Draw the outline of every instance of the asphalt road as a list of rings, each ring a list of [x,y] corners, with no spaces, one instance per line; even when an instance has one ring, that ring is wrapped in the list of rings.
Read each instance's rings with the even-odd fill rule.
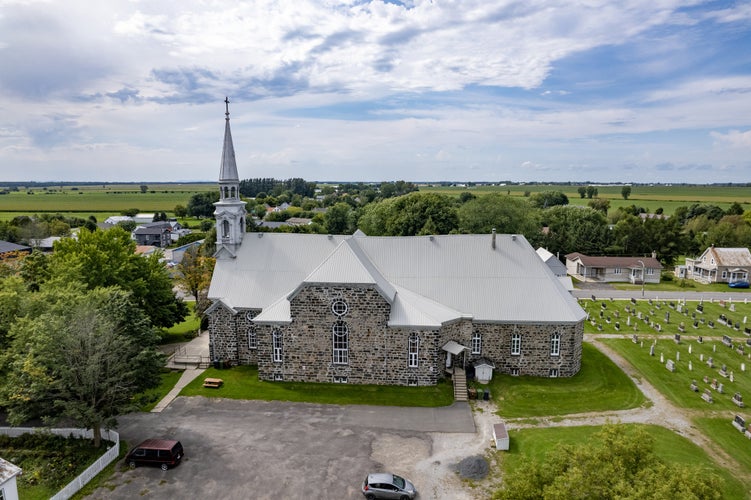
[[[165,472],[156,467],[140,467],[130,471],[120,460],[114,474],[89,498],[108,499],[160,498],[284,499],[310,498],[331,499],[361,499],[360,486],[367,472],[381,471],[384,466],[371,458],[373,441],[387,434],[403,438],[406,445],[416,439],[424,440],[430,449],[430,432],[475,433],[475,425],[467,402],[440,408],[410,408],[330,405],[179,397],[163,413],[135,413],[120,418],[118,430],[122,439],[132,446],[149,437],[166,437],[181,440],[185,450],[185,457],[180,465]]]

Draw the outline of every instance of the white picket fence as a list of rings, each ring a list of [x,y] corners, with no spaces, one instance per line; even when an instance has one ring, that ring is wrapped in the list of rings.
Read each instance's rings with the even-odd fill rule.
[[[120,444],[119,435],[116,431],[108,430],[102,430],[102,438],[114,444],[95,462],[54,496],[53,495],[52,500],[67,500],[80,490],[100,472],[111,463],[118,458]],[[17,437],[23,434],[40,432],[53,434],[66,437],[71,436],[93,439],[93,431],[89,430],[74,428],[63,428],[55,429],[23,427],[0,427],[0,434]]]

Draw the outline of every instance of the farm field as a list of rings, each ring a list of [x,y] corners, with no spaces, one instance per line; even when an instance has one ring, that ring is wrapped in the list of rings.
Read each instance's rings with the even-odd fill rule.
[[[211,183],[203,184],[151,184],[145,193],[141,193],[139,185],[119,185],[115,184],[102,186],[64,186],[62,190],[58,187],[54,188],[12,192],[0,196],[0,218],[7,221],[18,215],[26,215],[46,212],[51,213],[74,214],[85,217],[94,214],[98,219],[117,214],[124,210],[137,208],[142,212],[172,212],[176,205],[187,205],[192,195],[196,193],[210,191],[216,189],[216,184]]]
[[[668,215],[673,213],[677,207],[700,203],[713,204],[725,209],[735,202],[745,205],[751,204],[751,187],[741,186],[669,186],[665,185],[655,186],[632,186],[632,191],[628,200],[624,200],[621,195],[622,186],[597,186],[599,197],[609,199],[611,203],[611,210],[624,206],[637,205],[653,212],[660,207]],[[420,185],[420,191],[440,193],[457,196],[462,192],[470,192],[476,195],[495,193],[509,194],[510,196],[523,197],[526,192],[534,193],[551,190],[564,192],[569,199],[570,204],[586,206],[590,200],[586,198],[582,199],[577,191],[579,186],[559,185],[520,185],[498,186],[478,186],[468,187]]]

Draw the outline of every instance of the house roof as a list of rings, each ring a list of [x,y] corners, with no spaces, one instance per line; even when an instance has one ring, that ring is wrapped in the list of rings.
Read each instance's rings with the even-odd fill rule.
[[[21,245],[15,243],[4,241],[0,241],[0,254],[19,251],[23,252],[27,252],[31,251],[31,248],[27,246]]]
[[[0,459],[0,486],[15,476],[21,474],[22,469],[11,463],[1,458]]]
[[[611,268],[615,267],[628,268],[641,268],[643,262],[645,268],[662,269],[663,267],[658,259],[650,257],[630,257],[608,256],[588,256],[577,252],[566,254],[566,259],[572,261],[578,260],[584,265],[588,267]]]
[[[703,258],[702,267],[751,267],[751,253],[748,248],[743,247],[739,248],[726,248],[708,247],[703,253],[701,257],[697,260],[701,261]],[[711,256],[714,260],[715,264],[711,264],[711,259],[705,259],[705,256]]]
[[[315,283],[345,283],[355,286],[373,286],[393,305],[389,323],[393,325],[430,326],[461,318],[490,322],[579,322],[586,316],[576,301],[562,286],[522,236],[498,235],[495,249],[491,245],[491,235],[456,235],[397,237],[370,237],[360,233],[353,236],[283,233],[250,233],[244,239],[234,259],[218,259],[209,291],[209,299],[219,300],[235,309],[264,309],[256,321],[285,321],[289,306],[284,304],[304,285]]]

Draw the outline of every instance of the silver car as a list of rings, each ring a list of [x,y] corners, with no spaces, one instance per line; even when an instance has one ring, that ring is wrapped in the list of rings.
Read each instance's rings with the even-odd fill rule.
[[[411,500],[415,498],[417,492],[413,484],[408,480],[392,473],[372,473],[367,476],[362,485],[362,492],[368,500],[383,499]]]

